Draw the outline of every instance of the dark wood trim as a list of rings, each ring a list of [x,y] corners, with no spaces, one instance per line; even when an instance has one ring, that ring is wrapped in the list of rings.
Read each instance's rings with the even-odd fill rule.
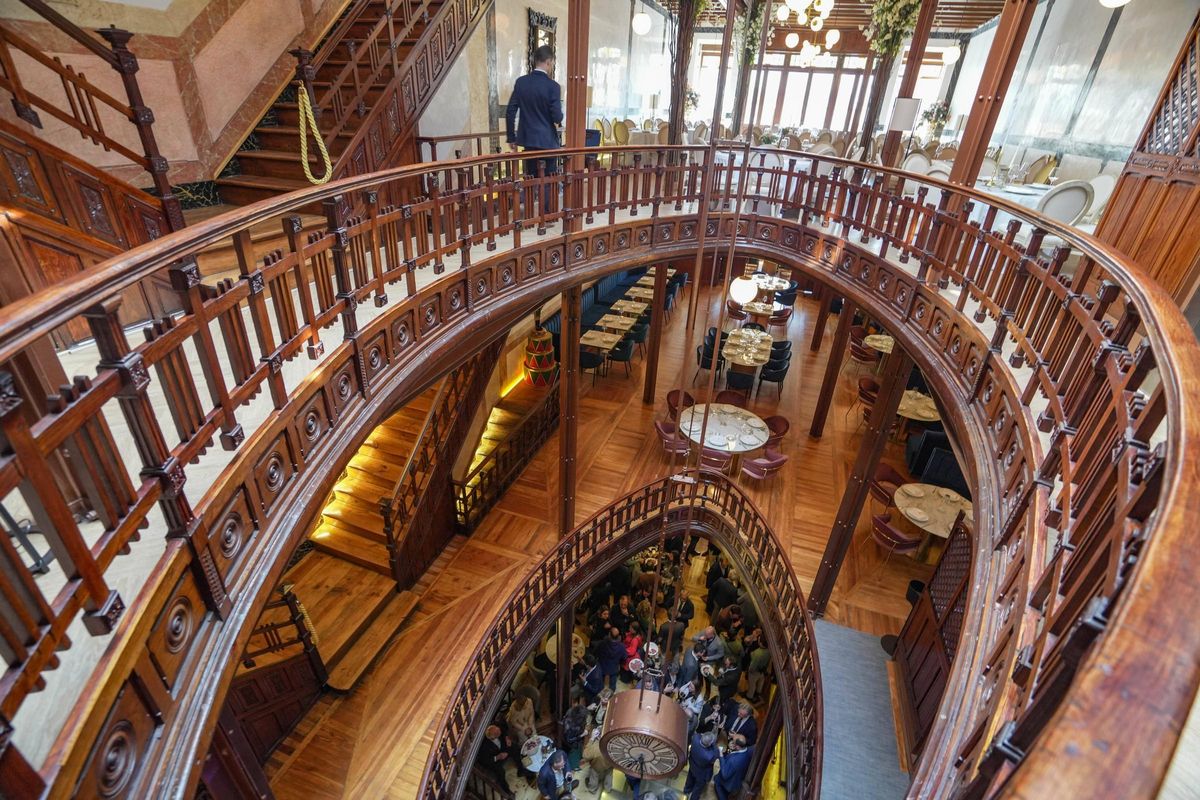
[[[903,71],[897,91],[897,98],[911,98],[915,89],[921,65],[924,60],[937,6],[939,0],[922,0],[915,26],[903,63]],[[881,161],[884,165],[893,166],[897,163],[903,131],[889,130],[885,133]]]
[[[559,486],[560,500],[559,535],[564,536],[575,528],[575,497],[577,478],[578,411],[581,374],[578,342],[581,335],[581,287],[576,285],[563,292],[561,306],[562,327],[560,335],[560,399],[559,468]]]
[[[810,429],[810,437],[819,438],[823,435],[823,429],[836,387],[849,341],[849,334],[857,308],[853,303],[843,299],[843,303],[823,375],[822,382]],[[832,299],[822,293],[821,301],[826,310]]]

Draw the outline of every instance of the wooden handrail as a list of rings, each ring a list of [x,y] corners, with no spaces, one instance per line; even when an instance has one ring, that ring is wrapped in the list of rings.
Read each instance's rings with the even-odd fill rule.
[[[52,7],[41,0],[19,0],[25,5],[44,18],[61,31],[65,33],[94,54],[115,68],[117,67],[117,57],[109,48],[65,17]]]
[[[482,736],[518,670],[547,629],[614,566],[664,536],[699,535],[714,541],[736,569],[759,609],[784,713],[786,732],[786,796],[793,798],[818,798],[822,759],[822,699],[815,638],[799,584],[781,545],[753,502],[723,474],[691,470],[650,482],[603,508],[555,546],[512,593],[470,658],[448,702],[426,766],[419,797],[427,800],[460,797]]]
[[[30,416],[14,384],[0,392],[0,425],[11,451],[0,457],[0,489],[32,492],[70,569],[67,594],[23,608],[30,643],[10,653],[0,711],[11,720],[65,644],[62,631],[80,616],[97,632],[116,628],[106,652],[125,655],[109,680],[132,682],[138,648],[153,647],[147,625],[119,626],[126,601],[139,621],[159,619],[182,573],[211,614],[191,629],[195,648],[229,657],[229,639],[269,584],[273,554],[299,529],[297,508],[325,495],[342,452],[385,403],[462,361],[465,342],[498,336],[549,294],[628,266],[730,244],[811,275],[876,316],[920,365],[946,407],[975,490],[975,546],[968,608],[946,695],[914,776],[914,792],[942,798],[969,784],[985,795],[1004,784],[1031,797],[1065,781],[1082,795],[1158,781],[1165,770],[1200,679],[1193,661],[1156,671],[1160,652],[1200,652],[1200,629],[1185,612],[1198,557],[1188,539],[1200,510],[1194,470],[1200,435],[1186,380],[1200,372],[1200,351],[1177,307],[1139,269],[1090,237],[997,198],[920,176],[834,158],[756,147],[742,178],[740,149],[636,146],[559,152],[604,157],[553,176],[520,177],[520,154],[479,157],[358,176],[254,204],[144,245],[85,272],[70,288],[55,287],[0,309],[0,364],[6,364],[62,324],[87,325],[95,337],[97,372],[76,382],[56,412]],[[101,467],[105,532],[93,547],[66,511],[53,476],[37,466],[62,447]],[[173,544],[138,600],[116,596],[104,575],[157,505]],[[131,345],[115,313],[121,291],[148,278],[169,279],[184,312],[146,327],[145,341]],[[163,731],[171,736],[225,685],[219,661],[178,687]],[[239,278],[212,286],[201,283],[194,260],[205,247],[232,238],[240,260]],[[1086,728],[1096,741],[1114,741],[1136,725],[1140,759],[1112,759],[1070,738]],[[140,448],[135,456],[116,451],[98,409],[119,407]],[[95,742],[109,710],[102,703],[68,723],[63,741]],[[215,439],[234,453],[216,481],[185,483]],[[290,236],[284,250],[256,253],[248,228],[272,219]],[[148,744],[142,763],[186,779],[188,757],[164,762],[157,744]],[[60,766],[41,766],[47,781],[74,780],[86,765],[82,751]],[[301,231],[298,212],[321,202],[327,207],[327,230]],[[1157,675],[1153,705],[1112,700],[1137,694],[1145,674]],[[582,186],[582,206],[562,206],[553,189]],[[746,195],[736,230],[729,210],[740,182]],[[249,417],[240,410],[261,393],[267,416]],[[146,387],[153,382],[170,413],[156,414]],[[712,208],[708,231],[697,224],[701,202]],[[707,171],[715,189],[702,198],[700,176]],[[203,376],[189,364],[192,350],[200,353]],[[10,744],[1,771],[21,756]],[[246,552],[223,556],[230,541]]]

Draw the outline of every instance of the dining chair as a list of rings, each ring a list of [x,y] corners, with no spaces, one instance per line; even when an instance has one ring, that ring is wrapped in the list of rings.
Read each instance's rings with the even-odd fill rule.
[[[631,337],[626,336],[610,351],[607,357],[609,363],[616,362],[624,364],[628,378],[631,375],[630,364],[632,360],[633,346],[633,341]]]
[[[878,397],[880,386],[876,380],[868,375],[859,378],[855,402],[848,408],[845,417],[853,411],[856,404],[861,405],[862,409],[862,418],[859,427],[869,419],[872,408]]]
[[[669,418],[674,421],[678,419],[680,411],[695,405],[695,398],[691,394],[684,390],[678,389],[672,389],[667,394],[666,398]]]
[[[662,144],[664,145],[669,143],[669,125],[665,125],[660,127],[657,133],[656,138],[658,144]]]
[[[630,131],[624,122],[618,120],[612,126],[614,142],[618,145],[629,145]]]
[[[754,373],[731,369],[726,372],[726,385],[727,389],[733,390],[743,395],[748,396],[750,391],[754,388]]]
[[[780,340],[778,341],[774,341],[771,346],[772,356],[774,358],[776,354],[787,352],[788,354],[792,349],[792,342],[789,340]]]
[[[696,351],[696,357],[697,369],[693,379],[693,385],[694,385],[700,371],[703,370],[708,370],[712,368],[714,350],[711,346],[703,347],[697,344]],[[717,354],[716,366],[718,377],[725,367],[725,359]]]
[[[853,325],[849,333],[849,348],[851,361],[858,363],[874,365],[878,362],[879,353],[865,345],[866,329],[861,325]]]
[[[611,144],[614,142],[612,125],[607,118],[600,118],[598,121],[602,134],[603,142],[606,144]]]
[[[742,321],[747,320],[749,316],[742,308],[741,304],[729,298],[726,304],[726,313],[728,318],[735,321]]]
[[[746,408],[749,396],[741,391],[725,389],[717,392],[713,400],[714,404],[727,404],[734,405],[740,408]]]
[[[872,497],[883,505],[885,512],[894,504],[894,496],[899,487],[909,481],[889,464],[881,462],[877,467],[868,485],[869,491]]]
[[[732,454],[726,451],[708,447],[702,447],[699,464],[702,469],[719,472],[727,475],[732,463]]]
[[[770,433],[764,447],[770,449],[777,449],[790,429],[790,422],[787,418],[780,415],[774,415],[764,419]]]
[[[948,181],[950,176],[950,172],[944,168],[934,167],[929,170],[926,174],[928,177],[943,181]]]
[[[767,328],[782,327],[786,331],[793,313],[793,308],[789,307],[785,307],[772,313],[768,319]]]
[[[1093,201],[1095,190],[1089,181],[1074,180],[1060,183],[1049,190],[1038,202],[1037,211],[1050,218],[1071,225],[1077,223],[1087,212]]]
[[[903,161],[900,168],[905,171],[921,174],[926,174],[932,165],[932,160],[922,152],[917,151],[909,154]]]
[[[763,382],[775,383],[781,396],[782,384],[790,367],[790,363],[786,363],[782,367],[775,369],[770,369],[765,367],[759,372],[758,383],[755,395],[757,397],[760,391]]]
[[[593,375],[593,386],[595,385],[596,377],[604,366],[606,362],[604,356],[598,353],[588,350],[581,349],[579,356],[579,366],[582,371],[591,371]]]
[[[789,460],[789,456],[779,453],[773,453],[766,456],[742,460],[741,474],[759,480],[766,480],[778,473]]]
[[[688,439],[679,435],[676,425],[670,422],[655,421],[654,426],[664,452],[667,456],[676,455],[687,456],[690,451],[690,443]]]
[[[912,553],[919,549],[924,537],[909,534],[892,525],[890,514],[886,514],[872,516],[872,537],[877,544],[888,552],[879,571],[885,568],[888,560],[894,553]]]
[[[643,358],[645,357],[645,344],[648,338],[649,326],[645,324],[636,324],[630,328],[629,336],[630,340],[636,345]]]
[[[1093,199],[1088,211],[1085,215],[1087,219],[1096,220],[1105,209],[1110,198],[1116,186],[1117,178],[1109,174],[1098,174],[1087,181],[1093,186]]]

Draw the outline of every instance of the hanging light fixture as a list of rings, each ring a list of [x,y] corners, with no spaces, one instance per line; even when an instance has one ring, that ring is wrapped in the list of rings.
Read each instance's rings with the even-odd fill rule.
[[[643,8],[632,17],[631,23],[631,27],[634,33],[638,35],[645,35],[651,30],[652,24],[650,16]]]
[[[824,25],[824,18],[818,16],[812,20],[811,25],[811,30],[815,32],[821,31]]]
[[[785,0],[785,5],[791,10],[798,14],[800,14],[804,12],[810,4],[811,0]]]
[[[1099,0],[1100,5],[1104,7],[1113,9],[1121,7],[1128,4],[1131,0]]]
[[[834,0],[813,0],[813,8],[818,11],[822,17],[827,17],[829,13],[833,10],[834,4]]]
[[[806,26],[808,23],[808,16],[804,13],[799,13],[797,17],[797,24],[802,27]]]
[[[835,28],[826,31],[825,43],[827,49],[831,49],[840,41],[841,35],[839,30]]]
[[[962,52],[960,45],[951,45],[951,46],[942,51],[942,61],[944,65],[951,65],[957,62],[961,56]]]
[[[790,49],[794,49],[799,42],[799,36],[797,32],[793,31],[787,34],[785,41],[786,46]]]
[[[744,276],[740,276],[731,281],[729,292],[730,297],[736,302],[742,305],[754,301],[758,294],[758,284],[750,278]]]
[[[776,11],[776,18],[779,23],[787,23],[791,13],[791,9],[785,4],[781,4]]]

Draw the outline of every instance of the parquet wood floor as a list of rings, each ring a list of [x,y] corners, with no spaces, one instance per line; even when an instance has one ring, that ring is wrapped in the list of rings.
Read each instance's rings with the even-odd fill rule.
[[[290,754],[269,764],[272,787],[280,800],[377,797],[413,798],[446,699],[477,643],[515,584],[555,541],[558,439],[553,436],[427,591],[422,601],[354,692],[314,711],[322,716],[299,741],[289,741]],[[783,449],[791,458],[779,476],[763,485],[742,483],[767,517],[789,555],[803,589],[810,588],[860,439],[856,426],[862,414],[852,407],[855,380],[866,368],[845,366],[822,440],[807,437],[836,318],[831,319],[825,346],[816,354],[808,350],[817,303],[801,299],[788,331],[794,353],[790,372],[777,397],[774,385],[766,385],[750,408],[763,417],[780,412],[793,422]],[[694,346],[686,344],[683,303],[667,324],[655,405],[645,407],[641,401],[644,361],[635,358],[631,379],[620,368],[591,385],[591,375],[584,376],[580,414],[577,522],[582,521],[620,495],[669,470],[651,424],[665,414],[665,392],[680,385],[701,397],[707,372],[693,389]],[[903,557],[883,558],[869,537],[870,508],[863,515],[826,616],[830,621],[878,635],[898,632],[909,608],[904,595],[909,580],[926,578],[932,568]],[[716,319],[718,296],[703,290],[697,337]],[[903,469],[902,448],[890,442],[884,460]],[[681,296],[686,303],[694,287]]]

